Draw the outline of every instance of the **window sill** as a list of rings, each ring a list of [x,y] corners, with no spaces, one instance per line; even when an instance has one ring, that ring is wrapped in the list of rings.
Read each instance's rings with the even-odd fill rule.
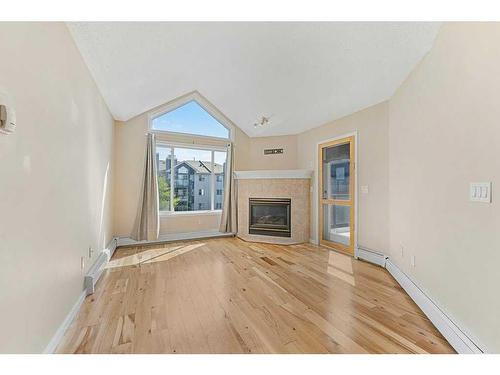
[[[165,217],[184,216],[191,216],[204,215],[202,216],[211,215],[218,215],[222,214],[222,210],[205,210],[203,211],[178,211],[174,212],[168,211],[160,211],[160,217]]]

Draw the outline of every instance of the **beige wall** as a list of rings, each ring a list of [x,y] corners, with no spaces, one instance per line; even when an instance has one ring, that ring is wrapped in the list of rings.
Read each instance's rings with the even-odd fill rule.
[[[358,245],[385,253],[388,247],[388,146],[388,104],[384,102],[317,128],[305,132],[298,135],[297,142],[300,146],[297,153],[298,163],[298,168],[314,170],[311,198],[311,238],[317,241],[317,223],[318,219],[317,206],[317,180],[318,167],[317,163],[318,143],[327,140],[355,131],[358,135],[358,161],[357,165],[358,183]],[[359,193],[359,187],[364,185],[369,187],[369,194],[363,194]]]
[[[499,264],[500,218],[498,187],[500,183],[500,159],[499,155],[500,135],[500,23],[471,24],[453,23],[444,25],[439,33],[434,47],[399,89],[390,102],[390,249],[392,259],[424,289],[450,315],[473,336],[477,337],[491,351],[500,352],[500,301],[498,289],[500,282]],[[469,203],[469,182],[493,181],[493,204]],[[410,255],[416,256],[416,268],[410,266]],[[400,244],[404,245],[404,257],[400,256]]]
[[[497,287],[500,283],[500,274],[494,267],[499,263],[500,219],[495,190],[500,181],[500,161],[497,150],[500,138],[498,94],[500,87],[500,24],[457,24],[443,25],[432,50],[415,69],[390,100],[298,135],[250,139],[237,128],[235,135],[235,170],[312,168],[317,176],[317,143],[353,131],[358,131],[358,187],[368,185],[369,194],[358,193],[358,245],[388,253],[393,261],[409,275],[460,325],[492,351],[500,352],[500,329],[497,321],[500,305]],[[114,234],[129,236],[136,213],[144,155],[147,113],[122,123],[113,121],[65,26],[58,23],[48,24],[0,23],[0,56],[11,56],[0,60],[0,87],[12,96],[17,111],[18,129],[13,136],[0,135],[0,263],[9,265],[0,272],[2,307],[0,352],[41,352],[82,291],[83,274],[80,270],[80,256],[87,256],[88,246],[101,250]],[[218,228],[219,215],[162,218],[162,233],[187,232]],[[470,203],[468,198],[469,181],[493,181],[493,204]],[[311,238],[317,239],[317,186],[314,177],[311,195]],[[285,148],[283,156],[263,156],[263,148]],[[409,266],[412,254],[416,256],[416,267]],[[111,187],[114,195],[114,211],[111,205]],[[87,269],[94,259],[86,259]]]
[[[116,183],[114,191],[115,206],[114,215],[114,233],[119,236],[129,237],[136,215],[145,155],[146,139],[145,135],[148,130],[148,115],[157,111],[160,106],[124,122],[115,122],[115,143],[114,160],[115,170],[114,179]],[[160,234],[182,233],[212,230],[218,230],[220,222],[220,214],[210,214],[162,216],[160,223]],[[235,170],[242,170],[249,169],[249,152],[250,140],[248,136],[237,128],[234,130]],[[168,141],[182,143],[190,143],[185,137],[169,137]],[[207,139],[198,139],[196,143],[206,143]]]
[[[115,205],[114,216],[114,231],[116,235],[129,237],[136,214],[138,199],[140,192],[146,138],[145,135],[148,130],[148,115],[157,111],[160,106],[124,122],[115,122],[114,178],[116,182],[114,192]],[[292,169],[297,168],[297,149],[296,136],[250,138],[237,127],[234,132],[235,156],[235,170]],[[220,215],[216,214],[199,215],[193,216],[161,216],[160,234],[182,233],[219,229]],[[284,155],[263,155],[264,148],[284,148]],[[170,137],[169,141],[184,143],[188,142],[184,137],[174,138]],[[199,138],[198,143],[208,142]]]
[[[250,141],[248,153],[248,164],[247,166],[249,170],[270,170],[297,169],[297,135],[289,135],[287,136],[261,137],[255,138],[250,138]],[[278,154],[264,155],[264,149],[272,149],[275,148],[283,148],[283,154]]]
[[[0,352],[42,352],[80,295],[83,289],[83,277],[80,268],[80,256],[88,256],[88,246],[96,249],[94,257],[111,240],[111,173],[110,166],[113,130],[113,121],[65,25],[61,23],[0,23],[0,88],[11,95],[17,114],[17,132],[11,135],[0,135],[0,263],[2,267],[0,274],[1,315],[0,324]],[[95,259],[86,258],[87,268]]]

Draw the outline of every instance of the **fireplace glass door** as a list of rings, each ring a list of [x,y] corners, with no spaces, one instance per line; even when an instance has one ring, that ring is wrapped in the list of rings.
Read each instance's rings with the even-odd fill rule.
[[[291,199],[269,198],[250,198],[249,203],[249,233],[252,234],[268,235],[272,236],[289,237],[291,236],[290,214],[291,204]]]

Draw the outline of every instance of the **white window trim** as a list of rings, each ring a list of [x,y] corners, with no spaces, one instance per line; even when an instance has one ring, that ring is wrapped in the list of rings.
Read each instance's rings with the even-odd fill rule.
[[[194,91],[175,99],[168,103],[160,107],[156,110],[148,114],[148,127],[149,131],[159,135],[163,135],[184,136],[217,141],[234,141],[234,133],[235,127],[234,123],[230,120],[210,102],[197,91]],[[152,129],[152,120],[164,114],[172,111],[192,101],[194,101],[198,104],[225,127],[229,133],[229,138],[224,138],[186,133]]]
[[[168,216],[197,215],[218,214],[222,213],[222,209],[215,209],[215,179],[216,177],[213,165],[214,165],[214,154],[216,151],[223,152],[227,152],[227,148],[219,146],[207,145],[195,145],[180,143],[171,143],[160,141],[156,141],[155,148],[155,155],[156,153],[156,147],[170,148],[171,155],[170,162],[171,162],[170,169],[170,211],[159,211],[160,216]],[[175,173],[173,173],[173,163],[175,154],[174,151],[175,148],[183,148],[203,150],[211,152],[211,198],[211,210],[187,211],[175,211],[173,203],[175,188]]]
[[[208,210],[186,211],[178,211],[174,212],[168,211],[160,211],[159,215],[161,216],[159,217],[178,216],[189,216],[204,215],[202,216],[209,215],[219,215],[222,213],[222,209],[219,209],[215,210]]]

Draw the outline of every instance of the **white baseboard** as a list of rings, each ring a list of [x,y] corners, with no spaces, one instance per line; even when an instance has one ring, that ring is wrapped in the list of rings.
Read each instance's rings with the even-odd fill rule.
[[[356,256],[361,259],[386,268],[389,272],[412,299],[457,352],[463,354],[471,354],[486,353],[486,348],[468,335],[426,294],[423,291],[413,280],[396,266],[388,257],[381,253],[359,246],[356,250]]]
[[[428,296],[402,271],[388,258],[386,261],[386,268],[389,272],[420,308],[456,351],[462,354],[471,354],[486,353],[485,348],[472,340],[469,336],[464,333],[464,330],[457,326],[450,317],[445,314],[441,308]]]
[[[369,262],[380,266],[385,268],[386,264],[386,260],[387,258],[384,254],[362,247],[358,246],[355,252],[356,257]]]
[[[76,316],[85,298],[89,294],[88,292],[89,288],[87,284],[90,282],[93,283],[92,288],[93,293],[93,286],[102,272],[103,263],[103,259],[107,259],[104,265],[108,262],[116,249],[118,241],[118,237],[113,237],[105,249],[101,253],[96,261],[89,270],[84,280],[85,284],[85,289],[82,291],[77,300],[71,309],[42,353],[47,354],[54,353],[66,331]],[[91,278],[89,281],[89,274]]]
[[[50,354],[54,353],[62,338],[76,316],[87,294],[84,289],[80,295],[68,314],[62,323],[59,327],[47,346],[46,347],[43,352],[43,354]]]
[[[194,240],[209,238],[226,237],[233,237],[236,233],[224,233],[217,231],[201,231],[199,232],[195,232],[177,233],[161,235],[159,236],[158,240],[150,241],[145,240],[139,241],[134,240],[129,237],[118,237],[118,247],[126,246],[149,245],[159,244],[173,241]]]
[[[310,238],[309,240],[309,244],[310,243],[314,245],[319,245],[319,241],[315,240],[317,239]]]

